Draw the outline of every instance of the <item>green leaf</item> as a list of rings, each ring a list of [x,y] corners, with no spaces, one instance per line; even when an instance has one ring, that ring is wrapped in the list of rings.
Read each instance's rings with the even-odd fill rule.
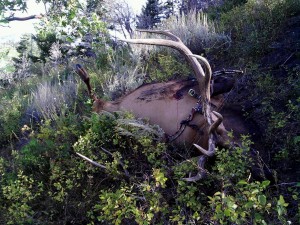
[[[264,206],[266,203],[266,196],[264,195],[259,195],[258,198],[259,203]]]
[[[243,185],[247,185],[248,183],[244,180],[240,180],[238,183],[238,184]]]
[[[292,197],[294,200],[298,200],[298,196],[296,195],[292,195]]]
[[[231,213],[229,209],[226,209],[224,212],[225,216],[229,217]]]
[[[278,201],[278,205],[284,205],[285,203],[285,201],[282,195],[281,194]]]
[[[82,17],[84,18],[81,18],[80,23],[81,21],[82,25],[87,25],[88,23],[88,21],[86,17]]]
[[[73,39],[71,37],[67,37],[66,40],[66,41],[71,42],[73,42]]]
[[[269,180],[266,180],[262,182],[262,186],[266,187],[269,186],[270,182]]]
[[[262,217],[261,214],[257,213],[255,213],[255,221],[261,221]]]
[[[74,10],[70,11],[70,12],[68,16],[68,19],[71,20],[74,18],[75,18],[76,14]]]
[[[293,141],[295,145],[299,143],[300,143],[300,136],[295,136],[297,137],[294,137]]]
[[[254,204],[253,202],[248,202],[245,204],[245,208],[248,209],[252,208]]]

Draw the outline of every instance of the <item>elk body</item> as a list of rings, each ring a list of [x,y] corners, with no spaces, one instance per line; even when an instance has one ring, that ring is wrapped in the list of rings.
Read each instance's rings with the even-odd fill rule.
[[[97,112],[106,111],[111,112],[123,110],[132,112],[136,117],[149,119],[149,123],[159,125],[165,132],[168,139],[174,139],[178,143],[182,143],[191,146],[193,143],[202,154],[199,158],[198,162],[199,172],[195,177],[185,179],[189,181],[194,181],[199,179],[204,175],[204,171],[203,167],[207,157],[214,155],[216,145],[224,145],[229,140],[226,129],[223,122],[223,118],[221,114],[217,112],[223,104],[223,99],[222,94],[232,88],[233,84],[232,80],[226,79],[221,82],[213,82],[211,88],[211,69],[207,60],[201,56],[193,55],[190,51],[181,41],[178,37],[166,31],[146,31],[149,32],[166,35],[171,40],[163,39],[141,39],[123,40],[130,43],[157,45],[171,47],[181,52],[185,57],[193,69],[196,79],[182,81],[176,80],[163,83],[156,83],[144,85],[115,101],[105,101],[97,97],[92,91],[88,74],[80,64],[76,64],[76,71],[87,85],[89,93],[93,101],[93,111]],[[235,122],[233,118],[236,114],[231,116],[229,129],[245,131],[239,122]],[[199,93],[200,98],[196,98],[189,95],[188,92],[191,88],[197,93]],[[205,66],[205,73],[202,67],[198,60]],[[225,118],[225,125],[227,119]]]

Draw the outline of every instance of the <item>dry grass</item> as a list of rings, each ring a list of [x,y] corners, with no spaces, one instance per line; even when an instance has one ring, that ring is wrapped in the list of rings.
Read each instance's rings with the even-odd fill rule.
[[[37,88],[32,94],[32,98],[31,111],[37,113],[41,117],[46,120],[48,119],[52,120],[56,120],[58,116],[64,115],[68,109],[73,108],[75,100],[77,96],[77,86],[73,78],[68,80],[61,83],[55,82],[51,82],[47,81],[37,86]]]
[[[208,19],[206,14],[201,12],[192,11],[187,14],[178,15],[174,15],[169,18],[161,23],[157,30],[167,30],[179,37],[185,45],[190,48],[192,52],[196,54],[203,53],[204,49],[208,53],[214,51],[228,48],[231,44],[231,40],[229,36],[221,33],[216,33],[216,24]],[[148,45],[130,45],[132,49],[132,54],[134,61],[138,61],[141,58],[146,57],[152,52],[156,50],[160,51],[160,49],[162,48]],[[146,33],[142,32],[135,32],[133,39],[134,38],[144,39],[150,37],[161,38],[165,38],[161,35],[150,35]]]
[[[208,53],[212,51],[228,48],[230,46],[231,40],[229,36],[222,34],[216,32],[216,26],[213,22],[208,20],[207,15],[201,12],[192,11],[186,15],[184,14],[177,16],[173,15],[162,23],[159,29],[164,30],[168,30],[178,36],[182,41],[184,43],[196,54],[198,54],[204,50]]]

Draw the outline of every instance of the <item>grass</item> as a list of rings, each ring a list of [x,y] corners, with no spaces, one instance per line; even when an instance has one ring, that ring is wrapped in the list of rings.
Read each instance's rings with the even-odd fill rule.
[[[207,54],[212,54],[216,51],[228,48],[230,46],[231,42],[230,36],[217,32],[216,28],[216,24],[212,21],[208,19],[207,15],[200,12],[192,11],[186,15],[184,14],[178,15],[174,15],[162,23],[159,29],[168,30],[179,37],[182,41],[184,43],[190,48],[193,53],[198,54],[206,53]]]
[[[29,107],[31,111],[36,113],[41,116],[44,120],[56,120],[58,116],[63,115],[67,109],[74,107],[75,100],[77,95],[77,85],[73,79],[69,79],[62,83],[46,81],[41,84],[37,86],[36,90],[33,91],[31,95],[32,97],[32,102]]]

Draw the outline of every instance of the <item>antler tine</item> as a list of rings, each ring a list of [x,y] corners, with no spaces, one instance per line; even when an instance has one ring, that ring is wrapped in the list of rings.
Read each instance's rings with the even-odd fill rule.
[[[182,43],[181,39],[175,35],[171,33],[171,32],[167,30],[163,31],[161,30],[150,30],[140,29],[136,29],[136,31],[143,32],[152,33],[164,35],[170,38],[171,40],[180,42]]]
[[[207,157],[211,157],[215,154],[216,146],[216,130],[221,123],[222,123],[223,119],[222,115],[219,113],[214,111],[212,112],[217,118],[217,119],[210,127],[208,132],[209,136],[209,144],[208,142],[209,147],[208,150],[206,150],[200,146],[196,144],[193,145],[204,155],[200,156],[199,160],[198,161],[198,167],[199,171],[196,176],[188,178],[183,178],[183,180],[188,181],[197,181],[201,179],[205,176],[206,173],[204,167]]]
[[[206,173],[204,167],[207,157],[205,156],[200,156],[197,162],[198,166],[198,171],[197,175],[196,175],[192,177],[186,178],[182,178],[182,180],[190,182],[195,182],[203,178],[204,176],[205,178]]]
[[[218,126],[222,123],[223,119],[223,116],[219,113],[215,111],[212,111],[212,112],[217,118],[217,120],[210,126],[209,131],[208,133],[211,134],[217,130]]]
[[[216,136],[215,132],[219,125],[222,123],[223,119],[222,115],[219,113],[214,111],[212,112],[215,116],[216,114],[217,119],[210,127],[208,132],[210,137],[209,142],[209,148],[210,149],[206,150],[200,146],[196,144],[193,144],[200,152],[206,156],[211,157],[215,154],[215,134]]]
[[[210,83],[212,75],[212,70],[210,65],[208,61],[205,57],[199,55],[193,54],[192,55],[188,55],[195,58],[201,61],[205,66],[207,70],[207,73],[205,73],[205,78],[204,82],[206,87],[210,87]],[[210,94],[211,96],[209,88],[207,88],[206,95],[206,99],[210,100]]]

